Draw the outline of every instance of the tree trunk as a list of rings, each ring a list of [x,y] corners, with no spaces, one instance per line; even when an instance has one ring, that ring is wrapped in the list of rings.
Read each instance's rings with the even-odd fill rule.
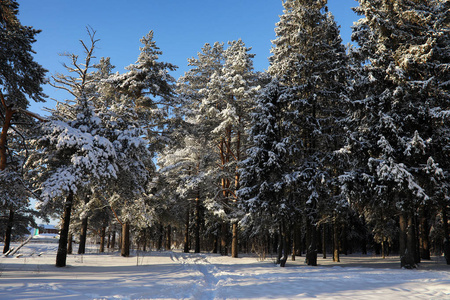
[[[325,223],[323,223],[322,226],[322,249],[323,259],[325,259],[327,258],[326,247],[326,237],[327,231],[326,229],[327,227]]]
[[[310,223],[309,228],[310,226],[310,244],[308,245],[307,254],[307,264],[311,266],[317,266],[317,229],[314,225]],[[308,220],[309,223],[312,220]]]
[[[87,235],[88,219],[87,215],[86,217],[83,218],[81,224],[80,241],[78,250],[78,254],[84,254],[85,252]]]
[[[220,251],[221,255],[226,256],[228,255],[227,243],[228,229],[227,223],[226,221],[222,221],[221,227],[220,246]]]
[[[114,231],[112,231],[111,236],[111,241],[110,248],[113,249],[115,248],[116,234],[116,232]]]
[[[100,243],[100,247],[99,251],[100,253],[104,253],[105,245],[106,228],[106,226],[102,226],[101,231],[101,235],[100,233],[101,238]]]
[[[69,190],[69,193],[66,199],[64,206],[64,212],[62,220],[62,227],[60,231],[59,245],[58,247],[56,261],[56,267],[66,267],[67,250],[68,238],[70,221],[71,211],[73,203],[73,192]]]
[[[72,254],[73,252],[73,237],[72,233],[69,233],[68,236],[68,245],[67,252],[68,254]]]
[[[5,170],[7,162],[7,137],[8,131],[11,125],[11,121],[14,114],[14,113],[15,112],[8,107],[9,106],[3,105],[5,112],[3,123],[2,131],[0,135],[0,169],[1,171]],[[3,95],[1,95],[3,101]]]
[[[172,229],[170,223],[167,227],[166,238],[166,250],[171,250],[171,246],[172,240],[171,233]]]
[[[407,225],[404,213],[402,211],[399,216],[399,252],[400,258],[404,256],[406,251],[406,233]]]
[[[362,241],[362,250],[361,248],[362,254],[367,255],[367,235],[365,231],[364,234]],[[367,228],[365,218],[363,214],[362,219],[363,228]]]
[[[200,227],[201,223],[200,208],[200,196],[198,192],[195,201],[195,226],[194,228],[195,246],[194,252],[196,253],[200,253]]]
[[[14,211],[15,210],[11,209],[9,211],[9,216],[5,233],[4,240],[4,244],[3,253],[7,253],[9,251],[10,247],[12,231],[12,229],[14,221]]]
[[[190,215],[190,210],[189,205],[186,211],[185,231],[184,242],[184,253],[189,253],[189,233]]]
[[[415,258],[414,260],[415,250],[415,245],[414,226],[413,217],[409,215],[407,217],[403,215],[403,222],[405,227],[406,225],[406,228],[404,228],[406,237],[405,245],[405,249],[403,255],[401,255],[401,266],[402,268],[411,269],[416,267]]]
[[[443,227],[444,235],[444,256],[448,265],[450,265],[450,240],[448,223],[447,206],[448,205],[443,205],[442,210]]]
[[[237,258],[238,256],[238,225],[236,220],[232,225],[232,254],[231,254],[233,258]]]
[[[158,239],[157,250],[159,251],[163,250],[163,237],[164,229],[162,224],[160,222],[158,226],[159,232]]]
[[[125,257],[129,257],[130,255],[130,225],[128,221],[122,224],[122,236],[121,256]]]
[[[340,262],[339,249],[339,234],[338,229],[337,214],[338,213],[334,212],[333,225],[333,262]]]
[[[279,234],[278,251],[277,262],[280,266],[281,267],[285,267],[287,260],[289,252],[290,252],[288,248],[288,243],[289,237],[287,232],[287,228],[284,222],[285,221],[282,221],[279,227]]]
[[[213,253],[217,254],[218,253],[218,249],[219,239],[217,233],[214,234],[214,238],[213,245],[214,243],[213,248],[212,254]]]
[[[424,208],[421,210],[422,214],[420,220],[420,255],[421,259],[430,260],[431,258],[430,247],[429,238],[429,234],[430,230],[428,222],[428,215],[427,210],[428,209]]]

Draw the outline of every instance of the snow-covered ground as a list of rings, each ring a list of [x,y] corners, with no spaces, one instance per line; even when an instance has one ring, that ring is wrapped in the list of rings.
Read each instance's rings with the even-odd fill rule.
[[[69,255],[67,261],[68,266],[64,268],[54,268],[57,247],[57,243],[39,242],[35,241],[24,246],[19,252],[20,257],[0,257],[0,299],[209,299],[390,299],[450,299],[450,266],[445,265],[442,257],[435,258],[431,261],[422,263],[418,269],[414,270],[399,269],[398,257],[383,258],[367,256],[343,256],[340,263],[334,263],[329,259],[318,258],[319,267],[310,267],[305,265],[302,258],[297,258],[296,262],[289,261],[286,268],[277,267],[270,258],[262,262],[250,255],[235,259],[214,254],[187,254],[175,251],[138,253],[134,251],[132,257],[126,258],[120,257],[118,253],[98,254],[97,246],[91,245],[87,254],[81,255]]]

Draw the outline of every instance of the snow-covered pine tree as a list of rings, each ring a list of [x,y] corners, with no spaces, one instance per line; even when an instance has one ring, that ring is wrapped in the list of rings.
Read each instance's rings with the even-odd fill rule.
[[[91,75],[93,82],[93,92],[96,98],[94,104],[98,115],[105,126],[100,130],[113,144],[117,157],[115,162],[118,168],[116,184],[110,186],[106,192],[92,195],[100,200],[101,206],[107,206],[111,208],[122,228],[125,233],[122,243],[121,251],[123,256],[128,256],[130,249],[129,233],[131,225],[137,227],[142,226],[147,227],[152,220],[152,209],[149,205],[146,195],[151,176],[155,169],[152,159],[155,154],[144,137],[148,131],[143,127],[147,119],[140,113],[133,96],[123,93],[117,88],[115,80],[118,76],[112,73],[113,68],[109,58],[102,58],[94,68],[98,69]]]
[[[400,225],[400,239],[401,267],[413,268],[418,261],[415,242],[417,233],[412,225],[419,205],[429,206],[435,196],[427,187],[432,179],[425,170],[430,159],[443,166],[449,165],[442,155],[448,157],[448,147],[441,142],[448,141],[448,123],[444,117],[448,112],[449,95],[448,90],[448,67],[449,5],[448,1],[379,1],[359,1],[361,5],[354,10],[363,17],[354,25],[352,38],[360,46],[356,53],[360,63],[356,71],[359,77],[355,86],[356,95],[353,102],[354,108],[351,120],[350,151],[357,160],[354,170],[343,178],[347,188],[358,185],[360,199],[369,210],[381,208],[397,211]]]
[[[58,250],[56,260],[56,266],[63,268],[66,264],[68,235],[69,231],[70,217],[75,195],[83,196],[105,188],[112,179],[116,178],[118,169],[115,162],[117,157],[113,143],[102,134],[102,121],[98,116],[94,108],[93,98],[88,89],[90,82],[88,74],[96,43],[94,31],[88,29],[90,40],[90,45],[80,41],[85,51],[84,61],[80,63],[76,54],[68,55],[72,62],[67,67],[69,73],[75,75],[59,75],[54,77],[55,85],[71,93],[74,98],[57,104],[56,108],[51,111],[52,115],[49,120],[40,126],[41,136],[31,142],[36,151],[28,158],[27,165],[29,169],[27,174],[32,181],[42,210],[52,210],[63,205],[64,209]]]
[[[240,188],[237,194],[242,201],[241,206],[246,213],[245,217],[240,222],[249,237],[277,232],[280,239],[279,248],[278,262],[282,267],[286,263],[288,252],[286,240],[289,238],[287,228],[295,215],[295,207],[290,189],[291,179],[291,165],[292,149],[296,142],[292,140],[291,132],[293,123],[289,119],[289,107],[296,97],[290,88],[281,85],[275,79],[258,94],[254,111],[251,115],[251,122],[252,126],[249,132],[251,145],[247,152],[247,158],[241,163],[240,176]]]
[[[146,151],[150,151],[153,157],[157,151],[161,151],[170,141],[170,135],[177,120],[173,112],[178,106],[174,90],[175,79],[168,73],[178,68],[172,64],[159,61],[159,57],[162,53],[153,40],[153,30],[141,39],[143,45],[136,63],[126,67],[127,73],[110,76],[106,83],[111,84],[120,97],[120,105],[116,107],[123,112],[119,113],[124,115],[120,122],[117,122],[118,126],[128,126],[133,123],[134,132],[139,135],[138,130],[143,130],[147,140],[147,146]],[[152,221],[153,210],[150,205],[151,198],[139,196],[137,200],[128,196],[129,192],[125,183],[112,199],[116,202],[129,204],[120,207],[124,233],[128,236],[129,228],[132,217],[136,215],[135,209],[141,210],[141,215],[146,217],[139,220],[147,219],[146,224],[141,222],[142,226],[148,227]],[[146,170],[150,172],[147,176],[155,170],[154,162],[149,158],[149,153],[144,153],[142,147],[140,155],[136,151],[133,155],[123,156],[124,159],[134,160],[139,163],[133,165],[141,170],[135,170],[125,162],[128,170],[124,170],[128,177],[124,177],[124,183],[128,182],[134,187],[133,192],[142,187],[143,182],[133,182],[136,178],[145,179],[141,175]],[[129,256],[125,248],[129,250],[129,242],[126,247],[122,247],[122,256]],[[135,151],[131,149],[133,145],[130,141],[128,151]],[[137,143],[135,148],[139,150],[142,144]],[[147,178],[147,183],[151,182],[150,178]]]
[[[199,107],[205,97],[206,87],[212,75],[223,67],[223,43],[215,43],[214,45],[206,44],[198,54],[198,58],[188,58],[188,65],[193,67],[178,79],[177,90],[181,104],[181,110],[177,113],[180,124],[171,134],[170,142],[158,157],[158,163],[161,167],[160,174],[168,185],[166,189],[170,190],[176,194],[175,198],[182,202],[177,206],[185,208],[186,231],[185,236],[185,251],[189,251],[188,242],[190,238],[189,224],[194,221],[194,252],[201,252],[201,239],[200,224],[203,223],[201,211],[203,207],[205,198],[214,198],[216,184],[212,176],[208,176],[208,172],[215,167],[215,153],[210,144],[212,128],[211,120],[203,118],[199,115]],[[191,216],[190,209],[194,209]]]
[[[284,12],[279,21],[275,30],[277,37],[273,42],[271,62],[268,72],[279,79],[281,84],[294,89],[296,96],[289,107],[290,117],[289,122],[295,123],[298,131],[290,133],[293,139],[299,140],[298,148],[294,150],[295,154],[290,161],[292,171],[296,178],[292,192],[298,194],[302,201],[301,205],[305,214],[308,246],[307,263],[311,265],[317,265],[317,230],[318,220],[329,206],[336,207],[332,202],[336,193],[336,177],[340,171],[334,162],[334,151],[340,148],[342,141],[342,132],[340,128],[340,121],[346,114],[343,103],[346,98],[347,88],[347,59],[338,28],[332,15],[328,12],[326,0],[288,0],[283,2]]]
[[[214,204],[215,207],[223,206],[223,210],[227,215],[224,224],[229,221],[232,225],[232,234],[231,255],[236,258],[238,254],[238,222],[241,214],[237,208],[238,198],[235,193],[239,187],[239,176],[238,165],[248,147],[246,132],[249,126],[249,114],[254,102],[254,98],[259,87],[257,74],[253,72],[253,57],[256,55],[248,53],[252,48],[247,48],[242,40],[228,42],[228,48],[223,52],[224,63],[219,75],[215,73],[208,84],[208,95],[203,104],[205,109],[209,110],[216,109],[217,117],[209,116],[218,121],[213,131],[219,152],[222,193],[223,198]],[[225,225],[221,236],[225,238]]]
[[[38,102],[45,101],[41,86],[45,82],[45,71],[33,58],[32,44],[36,41],[35,37],[40,31],[21,24],[17,17],[19,10],[19,2],[12,0],[0,0],[0,112],[2,116],[0,120],[1,131],[0,138],[0,185],[2,189],[2,201],[0,207],[9,213],[4,239],[3,254],[9,250],[12,228],[14,220],[14,211],[18,209],[23,211],[28,205],[28,192],[23,181],[22,168],[24,157],[18,154],[23,150],[27,150],[24,146],[27,138],[26,131],[33,127],[33,119],[35,115],[27,111],[31,100]]]
[[[142,47],[140,47],[140,53],[136,62],[126,67],[127,72],[110,77],[109,82],[114,83],[118,91],[123,94],[133,103],[135,108],[139,115],[143,125],[148,130],[147,135],[152,152],[162,149],[166,143],[165,133],[171,128],[170,124],[172,120],[171,115],[173,109],[177,107],[177,98],[174,91],[176,80],[168,73],[175,70],[179,67],[167,62],[160,61],[160,57],[163,53],[153,40],[154,32],[151,30],[148,34],[141,39]]]

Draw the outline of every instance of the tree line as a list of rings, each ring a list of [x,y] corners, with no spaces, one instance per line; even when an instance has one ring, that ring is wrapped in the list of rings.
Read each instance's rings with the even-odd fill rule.
[[[318,253],[332,253],[333,260],[338,261],[341,253],[375,251],[384,256],[392,252],[400,254],[401,267],[413,268],[423,259],[430,259],[431,254],[444,254],[450,265],[449,214],[450,100],[449,92],[450,2],[441,0],[417,1],[360,1],[355,10],[362,18],[352,26],[354,46],[343,46],[338,27],[324,0],[282,0],[284,10],[275,28],[276,34],[267,72],[255,72],[250,48],[242,40],[204,45],[197,56],[188,59],[189,70],[177,80],[170,75],[178,66],[159,60],[162,53],[153,39],[153,30],[144,36],[136,63],[129,65],[124,73],[115,73],[110,58],[95,59],[96,32],[88,27],[88,41],[81,41],[85,54],[67,54],[66,74],[52,75],[50,84],[69,93],[72,99],[60,100],[45,119],[28,111],[29,101],[45,101],[41,86],[45,81],[46,70],[33,61],[31,46],[38,31],[17,21],[18,5],[16,1],[1,0],[0,74],[1,102],[0,172],[2,191],[2,228],[5,232],[4,253],[8,251],[11,236],[23,234],[25,226],[34,225],[33,215],[61,217],[61,231],[56,266],[65,266],[74,235],[79,239],[78,253],[84,253],[88,231],[100,238],[100,251],[105,251],[105,245],[114,248],[116,236],[120,239],[121,256],[130,256],[130,246],[165,248],[183,246],[185,252],[209,251],[237,257],[239,252],[275,253],[279,264],[284,267],[288,258],[305,255],[307,265],[317,265]],[[29,198],[38,199],[38,212],[28,208]]]

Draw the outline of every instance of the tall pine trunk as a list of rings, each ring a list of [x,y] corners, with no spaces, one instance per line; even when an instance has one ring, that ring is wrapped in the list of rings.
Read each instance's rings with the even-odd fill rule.
[[[167,227],[166,232],[167,230],[166,235],[166,247],[165,245],[166,250],[171,250],[172,238],[171,234],[172,232],[172,228],[170,224]]]
[[[122,239],[121,248],[121,256],[125,257],[129,257],[130,255],[130,225],[128,221],[127,221],[122,224],[122,236],[121,241]]]
[[[56,267],[65,267],[66,265],[68,240],[69,230],[71,211],[73,203],[73,192],[69,190],[69,193],[66,199],[64,206],[64,212],[62,220],[62,227],[60,231],[59,245],[58,246],[56,261]]]
[[[326,223],[323,223],[322,226],[322,255],[323,259],[326,259],[327,257],[326,249],[327,249],[326,239],[327,235],[327,227]]]
[[[200,253],[200,227],[201,223],[200,208],[200,195],[198,191],[197,194],[195,201],[195,225],[194,229],[195,245],[195,253]]]
[[[288,244],[289,237],[288,235],[286,226],[284,221],[281,221],[281,223],[279,226],[279,238],[277,251],[278,253],[277,258],[277,262],[280,266],[281,267],[285,267],[289,253]]]
[[[186,212],[185,228],[184,245],[184,253],[189,253],[189,243],[190,237],[189,233],[190,217],[190,208],[188,205]]]
[[[235,177],[235,198],[236,202],[238,201],[237,196],[237,192],[239,188],[239,169],[238,164],[240,160],[241,135],[239,128],[237,131],[236,146],[236,152],[235,156],[237,163],[236,162]],[[232,226],[232,252],[231,256],[234,258],[238,258],[238,223],[237,221],[233,221]],[[239,123],[241,123],[241,118],[239,115]]]
[[[111,239],[110,248],[113,249],[115,248],[116,237],[116,233],[114,229],[111,234]]]
[[[68,239],[67,253],[70,254],[74,253],[73,252],[73,237],[72,233],[69,232]]]
[[[230,255],[234,258],[237,258],[238,256],[238,226],[237,221],[234,221],[232,224],[232,254]]]
[[[450,265],[450,240],[448,222],[447,207],[448,206],[444,204],[442,208],[443,232],[444,230],[444,256],[448,265]]]
[[[99,252],[102,253],[104,252],[105,248],[105,242],[106,230],[106,226],[102,226],[100,236],[101,237],[100,242],[100,247]]]
[[[400,216],[400,248],[401,252],[400,253],[401,267],[409,269],[417,267],[414,259],[415,253],[415,248],[416,242],[415,244],[414,226],[413,217],[408,213],[403,212]]]
[[[420,255],[421,259],[430,260],[431,258],[430,247],[429,238],[429,234],[430,230],[428,222],[428,211],[425,207],[421,210],[420,225]]]
[[[14,221],[14,211],[15,210],[11,209],[9,211],[9,216],[5,233],[4,240],[4,244],[3,253],[7,253],[9,251],[10,247],[12,231],[12,229]]]
[[[85,252],[87,235],[88,219],[88,217],[86,216],[82,218],[80,236],[80,241],[78,250],[78,254],[84,254]]]
[[[228,255],[227,243],[228,231],[228,225],[226,221],[224,220],[223,219],[221,226],[220,246],[220,251],[221,255],[226,256]]]

